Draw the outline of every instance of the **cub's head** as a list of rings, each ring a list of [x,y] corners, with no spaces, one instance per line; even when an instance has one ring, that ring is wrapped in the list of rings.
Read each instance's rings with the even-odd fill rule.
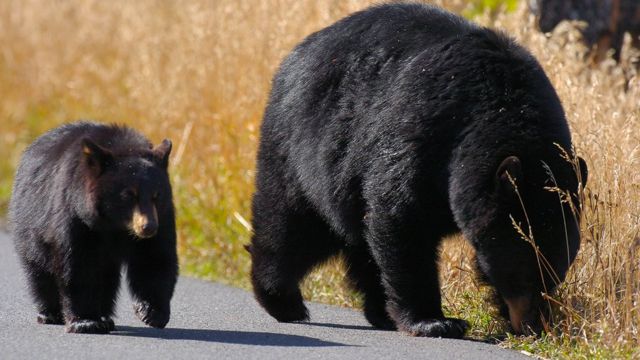
[[[154,148],[142,149],[130,149],[124,153],[115,153],[101,146],[89,139],[82,139],[82,146],[83,164],[86,168],[85,179],[85,191],[88,195],[85,201],[93,214],[95,226],[105,229],[117,231],[127,231],[139,239],[149,238],[156,235],[162,219],[166,219],[163,215],[172,210],[172,194],[167,170],[168,160],[172,146],[170,140],[165,140]]]
[[[482,278],[495,288],[502,315],[508,319],[515,333],[540,332],[548,318],[549,305],[542,294],[550,294],[563,280],[579,249],[580,243],[579,221],[580,217],[579,187],[587,182],[587,165],[580,157],[572,162],[556,153],[546,156],[539,154],[524,156],[509,156],[501,160],[494,169],[494,175],[487,215],[473,236],[477,254],[477,264]]]

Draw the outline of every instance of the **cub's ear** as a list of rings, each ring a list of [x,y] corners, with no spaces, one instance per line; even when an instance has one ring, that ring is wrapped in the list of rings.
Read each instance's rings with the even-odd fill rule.
[[[103,173],[108,165],[112,158],[112,155],[110,151],[93,142],[93,141],[87,138],[83,138],[81,142],[82,152],[87,165],[92,171],[95,175],[99,175]]]
[[[164,139],[160,144],[155,147],[152,151],[156,160],[159,165],[165,168],[168,166],[169,156],[171,152],[172,147],[172,143],[169,139]]]
[[[588,169],[586,161],[582,158],[578,156],[578,164],[581,178],[580,179],[581,182],[583,187],[586,185],[588,177]]]
[[[510,194],[514,194],[514,187],[510,179],[511,178],[517,185],[519,181],[522,181],[523,175],[520,161],[518,157],[514,156],[509,156],[502,161],[496,172],[496,187],[497,191],[504,195]]]

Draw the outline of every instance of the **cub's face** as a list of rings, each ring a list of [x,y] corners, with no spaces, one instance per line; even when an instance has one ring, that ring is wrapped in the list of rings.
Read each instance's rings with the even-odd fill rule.
[[[483,230],[478,233],[479,238],[477,252],[478,267],[482,275],[496,290],[503,315],[509,319],[515,333],[538,332],[542,331],[542,321],[547,315],[547,306],[542,294],[550,294],[564,278],[579,249],[580,241],[579,227],[580,209],[577,196],[579,183],[585,184],[587,175],[585,162],[579,158],[579,172],[568,162],[558,157],[558,161],[524,161],[512,156],[504,160],[496,172],[495,201],[496,212]]]
[[[168,157],[171,149],[171,144],[167,139],[161,144],[145,153],[134,156],[119,157],[111,154],[107,150],[85,140],[84,149],[87,164],[92,173],[93,178],[87,182],[90,186],[97,215],[102,226],[115,230],[127,231],[139,239],[154,237],[160,225],[159,220],[171,205],[171,189],[167,172]]]

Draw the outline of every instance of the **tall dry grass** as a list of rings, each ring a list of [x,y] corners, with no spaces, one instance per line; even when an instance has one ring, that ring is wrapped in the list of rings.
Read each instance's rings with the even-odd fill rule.
[[[6,206],[13,170],[23,148],[39,134],[63,122],[82,117],[131,124],[158,141],[165,137],[173,139],[172,174],[179,217],[180,254],[185,271],[246,287],[249,260],[241,245],[249,239],[250,201],[258,127],[268,92],[270,79],[281,58],[304,36],[374,2],[369,0],[325,1],[268,0],[220,1],[193,0],[181,2],[154,0],[129,1],[71,0],[62,1],[8,0],[0,2],[0,206]],[[480,18],[481,22],[509,33],[530,49],[542,63],[564,103],[578,153],[587,159],[590,174],[586,193],[582,249],[556,299],[561,305],[557,331],[543,340],[519,339],[504,343],[549,356],[603,356],[609,354],[639,357],[640,298],[640,190],[640,81],[629,67],[623,68],[607,62],[596,68],[581,61],[586,50],[575,40],[578,33],[565,25],[551,40],[534,30],[532,20],[521,10],[512,14]],[[473,280],[471,247],[458,237],[446,243],[442,252],[442,282],[445,305],[450,313],[472,319],[477,337],[501,332],[500,324],[490,316],[490,308],[478,294],[486,291]],[[347,305],[357,304],[359,299],[339,285],[339,264],[314,273],[305,286],[306,297]],[[459,13],[467,8],[464,0],[434,1]]]

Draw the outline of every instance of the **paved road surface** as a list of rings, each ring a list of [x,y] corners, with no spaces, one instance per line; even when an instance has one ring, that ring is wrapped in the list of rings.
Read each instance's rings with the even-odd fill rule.
[[[40,358],[53,359],[78,359],[82,358],[111,359],[285,359],[332,359],[336,358],[359,359],[527,359],[525,355],[480,342],[440,339],[414,338],[396,332],[373,330],[358,311],[313,303],[309,304],[312,319],[311,323],[280,324],[268,316],[257,304],[248,292],[227,286],[184,277],[179,279],[172,305],[172,317],[167,329],[158,330],[145,327],[133,314],[128,294],[123,290],[118,305],[116,324],[117,330],[109,335],[65,334],[62,326],[36,324],[36,312],[27,293],[23,275],[8,236],[0,231],[0,359]]]

